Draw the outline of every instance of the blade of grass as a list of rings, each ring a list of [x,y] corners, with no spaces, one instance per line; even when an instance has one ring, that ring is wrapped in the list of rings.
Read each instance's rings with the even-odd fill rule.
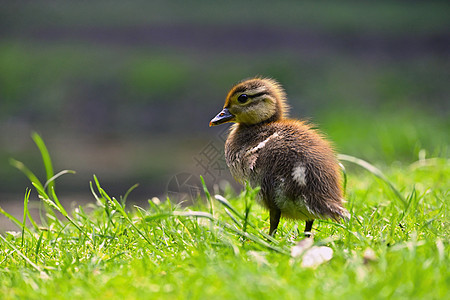
[[[115,198],[112,198],[112,199],[116,205],[116,207],[115,207],[123,216],[129,223],[144,239],[149,245],[152,245],[151,241],[147,238],[147,237],[133,222],[128,215]]]
[[[43,188],[43,186],[41,186],[33,182],[32,183],[32,184],[36,189],[38,193],[39,196],[43,198],[51,200],[50,199],[50,198],[47,194]]]
[[[47,148],[42,138],[35,132],[32,133],[32,138],[35,143],[40,151],[46,172],[47,181],[50,181],[47,187],[50,188],[50,189],[54,187],[54,181],[51,181],[50,180],[54,175],[53,167],[49,153]]]
[[[35,251],[35,263],[37,264],[38,257],[40,248],[42,241],[43,236],[43,232],[42,231],[37,242],[36,248]]]
[[[76,174],[76,172],[72,170],[64,170],[62,171],[61,171],[46,181],[46,182],[43,187],[44,187],[45,190],[49,185],[50,183],[54,181],[61,176],[65,174]]]
[[[90,182],[90,188],[91,192],[98,203],[101,207],[105,207],[105,204],[103,200],[102,202],[100,198],[94,190],[93,185],[91,180]],[[96,177],[94,174],[94,179],[96,179]]]
[[[345,198],[346,194],[346,190],[348,181],[347,174],[345,167],[342,163],[339,162],[339,166],[341,167],[343,176],[343,195]]]
[[[30,213],[29,209],[27,212],[27,216],[35,230],[38,231],[39,231],[39,227],[35,221],[34,220]]]
[[[24,173],[26,177],[30,180],[31,183],[35,183],[37,185],[42,189],[44,189],[42,184],[39,180],[34,174],[34,173],[27,168],[23,163],[12,158],[9,159],[11,165],[19,170],[23,173]]]
[[[64,207],[61,204],[55,192],[54,188],[53,186],[50,190],[52,197],[54,201],[58,208],[58,210],[64,217],[69,218],[68,214]]]
[[[144,219],[145,217],[146,211],[142,208],[136,205],[133,206],[137,209],[138,214],[139,214],[141,219]],[[143,230],[145,231],[146,236],[149,236],[150,234],[148,226],[143,226]]]
[[[1,206],[0,208],[0,213],[2,214],[13,222],[17,227],[21,229],[24,228],[23,225],[23,223],[21,222],[16,218],[10,214],[5,211]],[[26,227],[25,226],[25,230],[29,233],[31,234],[31,231]]]
[[[173,215],[173,213],[171,212],[164,212],[162,213],[154,214],[149,216],[145,216],[144,219],[144,221],[149,222],[154,221],[156,220],[165,218]]]
[[[408,196],[407,200],[407,204],[405,208],[402,212],[399,218],[398,223],[400,223],[402,221],[411,205],[413,198],[414,200],[417,196],[415,186],[413,186],[413,190],[412,191]]]
[[[203,189],[207,199],[210,206],[210,214],[213,215],[214,215],[214,206],[213,202],[211,198],[211,196],[206,185],[203,177],[201,175],[200,177]]]
[[[397,197],[403,204],[406,208],[407,202],[400,192],[398,190],[379,169],[374,166],[366,161],[363,160],[349,155],[342,154],[338,154],[338,159],[341,160],[353,163],[365,169],[373,174],[377,177],[379,178],[387,184]]]
[[[31,190],[30,188],[27,201],[26,206],[24,210],[24,214],[26,210],[26,214],[29,220],[36,231],[39,231],[39,227],[32,217],[30,212],[28,208],[29,197],[31,192]],[[34,240],[34,235],[33,238]]]
[[[93,186],[92,181],[90,183],[90,190],[97,202],[100,207],[104,208],[106,214],[108,218],[109,223],[111,224],[113,228],[117,228],[118,229],[112,218],[113,218],[113,214],[111,211],[110,205],[109,205],[104,196],[103,197],[100,191],[102,189],[99,182],[98,178],[94,175],[93,174],[94,181],[97,188],[97,190],[100,194],[100,196],[96,193]]]
[[[246,182],[246,187],[244,196],[245,202],[245,210],[244,221],[242,229],[245,233],[247,230],[247,226],[249,222],[249,217],[252,205],[253,202],[251,200],[255,198],[256,194],[259,190],[257,191],[253,191],[248,182]]]
[[[244,218],[231,204],[227,199],[220,195],[216,195],[214,196],[217,201],[230,210],[237,216],[241,219],[243,220]]]
[[[62,226],[62,224],[56,216],[54,210],[61,212],[57,205],[51,199],[42,187],[33,182],[32,184],[36,189],[37,190],[39,199],[41,199],[44,204],[44,207],[46,211],[47,217],[48,218],[50,218],[56,222],[61,226]],[[45,219],[41,214],[41,223],[45,225]]]
[[[126,202],[127,199],[130,193],[140,185],[138,184],[136,184],[134,185],[128,189],[124,196],[120,198],[122,199],[121,200],[122,206],[125,206]]]
[[[22,236],[21,247],[23,247],[24,243],[24,239],[26,224],[26,219],[28,211],[28,202],[31,190],[27,188],[25,193],[24,200],[24,210],[23,215],[22,232]]]
[[[224,208],[225,213],[228,215],[237,226],[242,227],[242,225],[232,214],[227,208]]]

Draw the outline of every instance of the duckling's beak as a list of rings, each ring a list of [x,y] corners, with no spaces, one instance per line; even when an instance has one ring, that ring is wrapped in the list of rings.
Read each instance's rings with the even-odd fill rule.
[[[233,121],[233,119],[236,117],[232,114],[231,114],[227,108],[225,108],[211,120],[209,124],[210,127],[213,126]]]

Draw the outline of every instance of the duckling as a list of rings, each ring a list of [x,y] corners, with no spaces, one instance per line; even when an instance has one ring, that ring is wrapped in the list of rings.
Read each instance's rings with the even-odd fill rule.
[[[331,145],[316,129],[312,129],[306,122],[287,118],[288,107],[284,90],[276,80],[265,78],[252,78],[236,84],[228,93],[223,109],[210,122],[210,126],[231,122],[237,123],[232,126],[225,144],[226,162],[234,178],[241,183],[249,182],[252,187],[259,186],[258,201],[269,210],[270,222],[269,234],[273,236],[277,229],[281,217],[306,221],[305,235],[310,237],[314,219],[332,219],[336,221],[348,216],[348,212],[343,206],[343,200],[340,167]]]

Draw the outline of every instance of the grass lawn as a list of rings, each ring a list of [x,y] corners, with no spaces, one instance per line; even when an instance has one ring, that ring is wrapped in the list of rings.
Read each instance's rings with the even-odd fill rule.
[[[340,224],[327,221],[316,221],[314,228],[314,246],[325,246],[333,251],[333,259],[313,267],[302,266],[303,256],[291,257],[291,250],[302,237],[303,223],[282,221],[275,239],[269,240],[265,234],[268,230],[268,213],[254,203],[254,190],[247,188],[237,196],[231,190],[220,197],[215,197],[205,190],[205,200],[194,206],[183,208],[168,201],[150,200],[145,207],[125,207],[126,196],[114,198],[101,188],[99,181],[94,177],[91,187],[96,204],[67,213],[54,192],[54,180],[44,186],[24,165],[14,162],[31,180],[42,201],[48,203],[45,224],[39,225],[26,214],[29,191],[24,196],[24,219],[19,221],[1,209],[18,227],[18,231],[0,234],[0,293],[2,299],[24,298],[29,299],[57,298],[62,299],[132,299],[161,298],[244,299],[248,298],[271,299],[317,298],[336,299],[396,298],[407,299],[446,299],[449,295],[449,227],[448,182],[450,171],[448,160],[441,158],[427,159],[423,157],[413,164],[392,166],[379,174],[379,169],[350,157],[341,156],[342,162],[347,168],[347,205],[352,218]],[[41,151],[48,178],[52,178],[54,173],[47,149],[38,135],[33,135],[34,139]],[[32,226],[23,226],[27,217]]]

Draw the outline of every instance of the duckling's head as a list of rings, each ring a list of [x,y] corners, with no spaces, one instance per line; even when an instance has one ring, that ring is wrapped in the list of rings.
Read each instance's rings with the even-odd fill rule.
[[[279,83],[272,79],[264,78],[252,78],[241,82],[235,85],[229,92],[226,98],[225,104],[222,111],[211,120],[209,125],[213,126],[229,122],[233,122],[248,125],[252,125],[271,121],[275,121],[286,117],[288,108],[285,98],[285,92]]]

